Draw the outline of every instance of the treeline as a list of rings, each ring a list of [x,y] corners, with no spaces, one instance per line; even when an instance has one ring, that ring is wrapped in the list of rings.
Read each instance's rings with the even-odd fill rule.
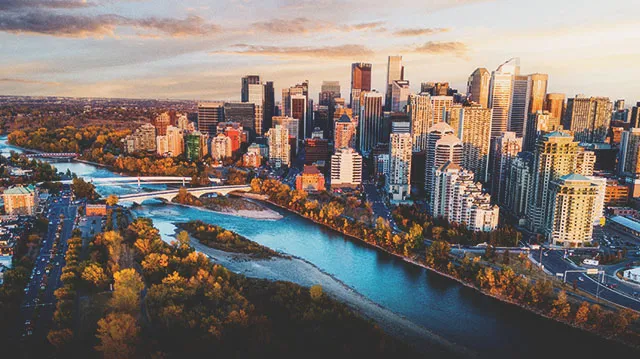
[[[11,153],[11,155],[7,158],[0,156],[0,162],[1,176],[5,185],[22,184],[50,181],[55,181],[60,179],[56,169],[49,163],[33,159],[30,159],[24,155],[15,153]],[[30,176],[20,177],[12,177],[8,166],[16,167],[25,170],[29,170],[33,171]]]
[[[74,280],[92,296],[108,295],[92,328],[85,323],[80,326],[95,334],[95,341],[76,341],[82,336],[75,332],[70,342],[58,347],[58,355],[71,348],[87,356],[157,358],[186,357],[305,357],[316,358],[353,356],[378,358],[413,354],[406,346],[389,337],[369,322],[359,317],[344,305],[336,302],[324,295],[318,286],[310,290],[293,284],[247,279],[211,262],[207,257],[194,251],[186,235],[178,235],[176,241],[169,245],[163,242],[150,220],[139,218],[121,232],[107,232],[99,235],[91,242],[89,258],[79,263]],[[103,292],[109,285],[113,283],[113,292]]]
[[[521,234],[511,227],[488,233],[472,232],[461,226],[453,226],[440,219],[433,219],[416,206],[399,206],[393,211],[394,218],[405,232],[393,234],[387,221],[379,217],[372,226],[365,222],[354,220],[343,215],[346,207],[343,199],[325,193],[311,200],[305,192],[293,190],[276,180],[268,179],[264,180],[254,179],[251,184],[253,192],[267,195],[272,202],[295,211],[306,217],[364,241],[378,246],[392,253],[403,256],[473,286],[486,293],[564,322],[597,332],[602,335],[619,336],[632,343],[639,343],[638,334],[629,328],[639,318],[635,312],[624,309],[613,312],[605,310],[596,304],[582,303],[578,305],[569,301],[564,291],[555,292],[551,281],[542,280],[533,282],[521,275],[516,275],[510,265],[481,262],[479,257],[472,259],[466,256],[462,259],[452,256],[450,243],[473,244],[488,242],[487,260],[495,260],[494,246],[517,245]],[[433,238],[433,243],[425,249],[424,236]],[[526,257],[520,256],[519,261],[527,261]]]
[[[186,231],[203,244],[209,247],[227,252],[248,254],[256,258],[262,258],[283,257],[279,253],[252,241],[236,233],[215,225],[196,220],[185,223],[181,223],[176,226]],[[186,232],[180,232],[180,236],[186,235]]]
[[[469,245],[474,246],[482,243],[486,243],[495,247],[518,247],[523,235],[513,227],[505,227],[489,232],[476,232],[469,229],[463,225],[449,223],[445,218],[434,218],[426,213],[425,210],[416,205],[399,205],[393,211],[392,215],[399,227],[405,231],[409,231],[417,225],[421,227],[425,237],[438,241],[444,241],[452,244]]]

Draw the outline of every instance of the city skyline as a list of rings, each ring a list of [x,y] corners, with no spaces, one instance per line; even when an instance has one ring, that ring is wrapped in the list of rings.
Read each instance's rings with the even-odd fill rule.
[[[240,100],[239,77],[258,73],[263,79],[275,82],[277,100],[282,89],[309,79],[311,94],[318,94],[323,80],[338,80],[344,89],[349,87],[351,62],[365,62],[373,64],[372,87],[385,93],[387,55],[401,55],[412,91],[418,92],[421,81],[447,81],[464,93],[468,77],[479,66],[492,71],[509,58],[521,57],[523,73],[549,73],[549,92],[567,93],[567,99],[579,93],[625,99],[630,106],[640,97],[632,81],[640,72],[632,63],[636,51],[627,45],[640,37],[640,23],[631,16],[640,5],[616,0],[602,5],[593,1],[579,8],[569,4],[544,1],[535,3],[496,1],[454,1],[434,0],[417,3],[405,1],[391,5],[376,1],[343,3],[331,0],[313,2],[301,1],[233,1],[214,8],[203,1],[171,2],[162,0],[148,1],[110,1],[104,4],[72,0],[31,1],[17,0],[0,4],[0,38],[6,51],[0,62],[0,93],[7,95],[31,95],[186,99],[203,100]],[[554,9],[543,18],[517,15],[532,13],[541,9]],[[606,54],[602,50],[601,43],[608,43]]]

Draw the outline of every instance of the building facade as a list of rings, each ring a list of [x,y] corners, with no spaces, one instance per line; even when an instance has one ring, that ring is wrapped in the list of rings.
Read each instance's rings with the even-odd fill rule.
[[[362,184],[362,166],[363,160],[361,155],[352,148],[347,147],[343,147],[334,154],[331,159],[331,188],[342,187],[356,187]]]

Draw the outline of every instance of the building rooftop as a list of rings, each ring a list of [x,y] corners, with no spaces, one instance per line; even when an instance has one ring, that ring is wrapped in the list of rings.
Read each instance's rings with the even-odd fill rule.
[[[30,185],[26,187],[22,186],[14,186],[9,188],[4,191],[4,194],[15,195],[20,195],[33,194],[35,191],[35,187],[34,189],[33,185]]]
[[[340,119],[336,122],[348,123],[352,122],[351,118],[348,115],[344,114],[339,118]]]
[[[440,122],[435,124],[431,127],[428,130],[429,133],[434,132],[454,132],[454,130],[450,125],[445,122]]]
[[[458,145],[458,144],[462,145],[462,141],[456,136],[452,134],[447,134],[440,139],[436,142],[436,146],[447,145]]]
[[[572,137],[572,136],[566,133],[558,131],[554,131],[544,135],[545,138],[558,137]]]
[[[623,226],[637,232],[640,232],[640,222],[635,221],[623,216],[614,216],[609,219],[609,220],[613,222]]]
[[[305,174],[321,174],[321,173],[316,166],[310,165],[309,166],[305,165],[302,173]]]
[[[592,180],[582,175],[574,173],[568,175],[566,175],[560,178],[560,180],[565,181],[581,181],[592,182]]]

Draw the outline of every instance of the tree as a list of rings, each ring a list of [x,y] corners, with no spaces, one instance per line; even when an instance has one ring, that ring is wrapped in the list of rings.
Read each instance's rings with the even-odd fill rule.
[[[583,325],[588,322],[589,316],[589,307],[588,303],[583,301],[577,311],[576,311],[574,319],[574,323],[579,326]]]
[[[565,319],[569,316],[571,308],[567,298],[566,292],[562,290],[558,293],[558,297],[553,301],[552,305],[551,316],[560,319]]]
[[[321,285],[315,285],[310,288],[310,295],[313,300],[317,300],[321,298],[323,295],[323,289]]]
[[[119,200],[118,196],[111,194],[113,195],[109,195],[106,200],[106,204],[109,206],[113,206],[117,205]]]
[[[65,328],[66,329],[54,330],[49,331],[47,336],[47,340],[59,351],[63,350],[68,344],[70,344],[73,339],[73,333],[71,329]]]
[[[83,178],[74,178],[72,182],[72,189],[74,193],[77,198],[83,198],[89,200],[96,200],[99,196],[95,190],[95,186],[91,183],[86,182]]]
[[[103,354],[104,358],[113,359],[125,359],[135,357],[137,343],[140,329],[135,318],[129,314],[125,313],[111,313],[105,318],[98,320],[97,337],[101,343],[95,349]]]
[[[140,293],[144,286],[141,276],[133,269],[129,268],[114,273],[114,292],[110,304],[111,308],[128,313],[136,313],[139,309]]]
[[[108,279],[107,275],[105,273],[103,268],[99,264],[95,263],[91,263],[85,267],[82,273],[81,278],[87,282],[93,284],[96,288],[101,289],[106,283]]]

